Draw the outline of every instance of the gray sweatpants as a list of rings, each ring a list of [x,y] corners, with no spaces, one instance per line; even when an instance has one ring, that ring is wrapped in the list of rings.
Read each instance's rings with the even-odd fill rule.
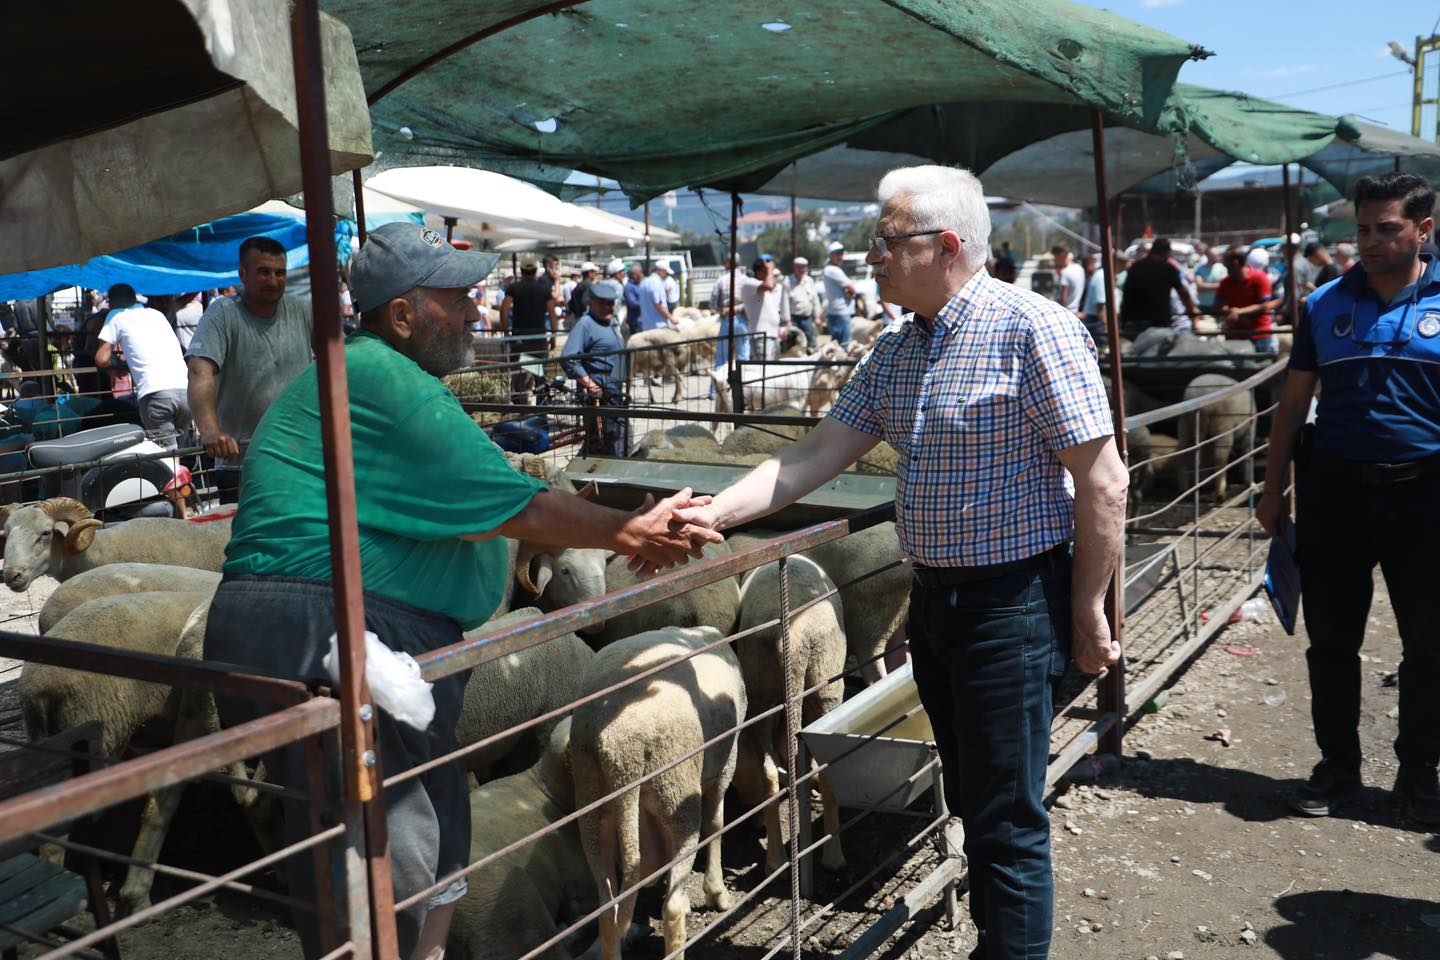
[[[332,685],[321,664],[336,628],[331,582],[281,577],[226,576],[212,600],[205,641],[205,659],[253,666],[299,679]],[[384,790],[395,900],[413,895],[469,863],[471,824],[467,775],[457,760]],[[425,732],[398,723],[381,710],[377,717],[377,751],[382,774],[389,777],[455,750],[455,733],[469,672],[434,683],[435,717]],[[415,655],[462,640],[460,626],[445,617],[368,593],[365,597],[366,627],[391,648]],[[468,888],[464,878],[396,916],[402,958],[411,955],[427,910],[463,898]],[[266,780],[309,793],[304,743],[297,743],[265,756]],[[308,850],[286,860],[291,896],[314,902],[313,860]],[[275,711],[272,704],[216,696],[222,725],[228,727]],[[310,835],[308,806],[297,801],[284,801],[285,844],[295,844]],[[308,957],[322,955],[314,914],[296,911],[293,915]],[[327,771],[327,792],[333,803],[339,796],[341,779],[337,756]],[[338,867],[342,854],[339,844],[332,846],[332,863]]]
[[[149,437],[167,449],[174,450],[178,447],[177,438],[182,434],[188,434],[192,426],[192,419],[186,391],[177,389],[152,391],[139,399],[139,410],[142,423]]]

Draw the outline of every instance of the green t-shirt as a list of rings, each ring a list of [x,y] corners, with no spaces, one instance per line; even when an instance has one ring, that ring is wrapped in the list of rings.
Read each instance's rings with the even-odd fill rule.
[[[507,548],[502,537],[483,542],[461,541],[459,536],[489,533],[519,513],[546,484],[513,470],[503,454],[440,382],[375,335],[361,332],[346,345],[363,582],[367,591],[450,617],[467,630],[482,624],[498,606],[507,575]],[[256,431],[246,458],[236,518],[224,568],[226,574],[331,579],[332,573],[316,367],[311,365],[278,397]]]

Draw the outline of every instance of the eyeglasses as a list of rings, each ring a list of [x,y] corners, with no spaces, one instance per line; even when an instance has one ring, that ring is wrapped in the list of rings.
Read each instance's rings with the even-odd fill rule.
[[[884,257],[888,252],[888,242],[924,236],[938,235],[949,231],[945,229],[935,229],[937,230],[918,231],[895,234],[887,236],[875,236],[871,238],[869,252],[871,257]],[[966,242],[961,237],[961,243]]]

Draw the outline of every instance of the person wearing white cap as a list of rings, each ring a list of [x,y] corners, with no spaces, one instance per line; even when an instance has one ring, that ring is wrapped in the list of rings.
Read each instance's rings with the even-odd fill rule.
[[[587,260],[580,267],[581,278],[574,286],[567,299],[567,310],[566,329],[572,329],[585,314],[593,285],[596,281],[599,273],[599,267],[594,263]]]
[[[391,648],[414,656],[456,643],[494,614],[510,576],[505,538],[615,551],[671,565],[700,554],[701,544],[722,539],[711,532],[670,522],[675,510],[697,502],[686,492],[634,513],[603,507],[519,473],[438,378],[471,361],[470,323],[477,310],[467,291],[491,272],[498,254],[458,251],[425,225],[399,221],[378,227],[352,261],[351,276],[362,327],[345,345],[366,629]],[[214,595],[204,643],[205,659],[239,664],[309,683],[333,684],[323,664],[336,628],[329,515],[316,366],[311,364],[273,403],[250,442],[222,582]],[[430,957],[443,950],[454,905],[468,890],[460,870],[469,862],[471,821],[465,769],[453,760],[386,788],[390,865],[397,901],[428,890],[442,877],[462,877],[397,914],[401,957]],[[389,778],[451,753],[469,675],[465,672],[433,683],[434,717],[423,730],[407,728],[383,709],[374,718],[377,759]],[[306,747],[302,741],[265,755],[269,782],[309,792]],[[223,724],[233,726],[272,712],[276,705],[229,696],[216,698]],[[290,893],[302,902],[315,902],[311,858],[300,856],[288,867]],[[310,836],[309,804],[286,799],[283,811],[288,843]],[[313,913],[295,913],[307,957],[323,954]]]
[[[828,248],[828,262],[822,273],[825,290],[825,308],[827,329],[835,343],[844,344],[850,340],[851,319],[853,315],[851,304],[856,292],[843,267],[844,245],[833,241]]]
[[[784,279],[784,288],[788,299],[790,316],[793,323],[805,333],[808,343],[814,344],[816,332],[814,325],[815,319],[824,310],[819,290],[808,270],[809,264],[806,258],[797,256],[792,261],[792,274]]]
[[[666,327],[674,328],[678,325],[670,311],[665,281],[669,274],[669,266],[662,261],[656,261],[653,267],[653,272],[641,282],[639,291],[640,299],[640,313],[638,326],[632,319],[631,326],[631,334],[648,330]]]
[[[662,262],[658,264],[666,271],[663,275],[666,301],[668,310],[672,315],[679,306],[679,290],[678,283],[668,264]]]
[[[622,286],[614,280],[606,279],[593,284],[587,312],[574,327],[566,342],[561,359],[561,365],[567,376],[575,380],[591,402],[612,407],[622,404],[624,395],[624,375],[620,358],[624,345],[617,315],[617,301],[622,298]],[[629,423],[621,418],[586,416],[584,453],[623,457],[628,454]]]

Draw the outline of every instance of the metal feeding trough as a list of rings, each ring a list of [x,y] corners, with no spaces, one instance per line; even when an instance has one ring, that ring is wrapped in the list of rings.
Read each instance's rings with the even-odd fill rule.
[[[1127,572],[1124,591],[1125,612],[1127,616],[1133,612],[1155,593],[1175,578],[1179,566],[1175,554],[1176,543],[1127,544],[1125,548],[1125,563]]]
[[[930,719],[922,710],[911,667],[908,663],[799,732],[808,751],[821,763],[832,764],[826,773],[830,785],[842,807],[863,808],[873,805],[880,812],[901,812],[922,795],[934,792],[939,770],[905,783],[936,756]]]

